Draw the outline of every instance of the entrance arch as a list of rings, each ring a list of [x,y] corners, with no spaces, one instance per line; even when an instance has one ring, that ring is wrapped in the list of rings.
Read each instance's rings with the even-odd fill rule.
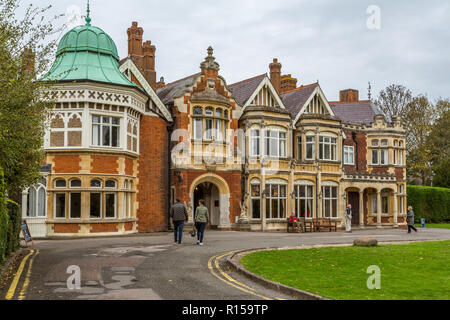
[[[199,177],[192,182],[190,190],[190,197],[193,211],[191,215],[194,215],[200,199],[205,200],[208,210],[210,214],[211,226],[216,227],[220,229],[229,228],[231,227],[230,220],[230,190],[226,181],[222,178],[214,174],[206,174]]]

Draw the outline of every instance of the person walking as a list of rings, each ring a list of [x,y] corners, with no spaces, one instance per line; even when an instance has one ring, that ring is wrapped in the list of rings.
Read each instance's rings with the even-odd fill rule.
[[[417,231],[417,230],[414,225],[415,221],[415,217],[414,212],[412,206],[409,206],[408,209],[407,215],[408,233],[411,233],[411,229],[413,229],[416,233]]]
[[[196,229],[197,229],[197,244],[201,246],[203,246],[204,233],[206,228],[206,226],[209,221],[209,215],[208,210],[205,205],[205,201],[204,200],[200,200],[199,202],[199,206],[196,208],[194,220]]]
[[[188,214],[185,205],[183,205],[179,199],[176,199],[176,203],[173,205],[171,209],[170,216],[172,219],[174,227],[174,243],[177,244],[181,244],[183,231],[184,223],[188,221]]]
[[[345,217],[346,231],[347,233],[351,233],[352,231],[352,224],[351,226],[352,220],[352,208],[351,204],[348,204],[345,213]]]

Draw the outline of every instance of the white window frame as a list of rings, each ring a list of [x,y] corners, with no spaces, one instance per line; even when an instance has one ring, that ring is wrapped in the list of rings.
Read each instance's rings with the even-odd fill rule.
[[[250,134],[250,156],[253,157],[260,157],[261,151],[261,131],[262,130],[254,128],[256,129],[251,129]]]
[[[266,129],[264,136],[265,142],[264,155],[268,157],[277,158],[285,158],[287,153],[286,147],[287,145],[287,134],[285,130],[279,129]],[[284,135],[284,137],[281,136]]]
[[[322,217],[327,218],[338,218],[339,203],[338,199],[339,191],[338,186],[329,184],[330,185],[322,185]],[[326,205],[324,204],[328,201],[330,204],[330,212],[328,213],[324,210],[326,210]],[[336,202],[336,213],[332,212],[333,208],[333,204],[332,206],[334,199]],[[328,197],[324,196],[326,195],[326,188],[330,188],[330,196]],[[336,195],[334,198],[333,195],[333,188],[336,188]]]
[[[337,137],[333,136],[325,135],[321,135],[319,138],[319,159],[325,161],[336,161],[337,159]],[[326,147],[329,147],[329,156],[327,159],[325,156],[325,151]],[[322,157],[320,157],[320,153],[322,153]]]
[[[354,146],[344,146],[344,164],[347,165],[354,165],[355,163],[355,155]]]
[[[103,115],[95,114],[91,114],[91,146],[94,147],[112,148],[117,149],[121,149],[121,128],[122,118],[117,116]],[[103,127],[110,127],[110,138],[109,145],[103,145]],[[117,146],[113,146],[113,139],[112,131],[113,126],[118,128],[117,139]],[[99,137],[100,141],[94,141],[94,128],[99,126]],[[94,117],[99,117],[101,122],[94,122]],[[104,124],[103,120],[104,118],[108,118],[109,122]],[[112,124],[114,118],[118,120],[118,124]]]
[[[261,202],[261,186],[260,182],[255,182],[257,181],[250,183],[250,198],[251,214],[251,218],[252,220],[256,220],[258,221],[262,219]],[[255,218],[253,212],[253,200],[260,201],[260,207],[259,214],[259,218]],[[253,196],[252,189],[253,186],[259,186],[259,196]]]
[[[308,219],[312,219],[314,216],[314,185],[311,181],[311,183],[307,182],[308,183],[297,183],[294,185],[295,203],[295,211],[296,217],[301,217],[301,212],[299,212],[301,206],[300,205],[301,201],[304,201],[305,205],[305,208],[308,208],[310,203],[311,205],[310,211],[310,215],[311,216],[307,217],[305,212],[305,218]],[[305,194],[304,192],[304,197],[300,197],[300,188],[304,188]],[[308,188],[312,188],[312,192],[311,196],[308,196]]]
[[[266,184],[266,190],[268,189],[269,191],[267,195],[266,193],[266,202],[269,201],[269,205],[268,209],[266,204],[266,214],[269,213],[269,217],[265,216],[267,220],[276,220],[285,219],[287,214],[287,195],[288,191],[287,188],[287,184],[286,184],[267,183],[269,184]],[[278,206],[277,217],[274,217],[274,215],[272,211],[272,200],[277,200],[278,204]],[[278,189],[278,196],[273,198],[272,193],[272,187],[275,187],[275,185]],[[284,216],[280,216],[281,212],[281,205],[280,205],[283,200],[284,202],[284,210],[285,208]],[[285,187],[285,196],[281,198],[281,187]]]

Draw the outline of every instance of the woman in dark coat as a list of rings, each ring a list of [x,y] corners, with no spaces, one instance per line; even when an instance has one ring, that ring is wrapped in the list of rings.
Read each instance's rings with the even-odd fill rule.
[[[408,233],[411,233],[411,229],[413,229],[416,233],[417,231],[418,230],[414,227],[415,219],[414,212],[412,206],[409,206],[408,209],[407,215]]]

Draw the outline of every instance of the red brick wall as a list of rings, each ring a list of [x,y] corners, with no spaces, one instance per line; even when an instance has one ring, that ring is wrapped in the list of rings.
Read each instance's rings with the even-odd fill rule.
[[[366,156],[367,152],[367,148],[366,133],[362,132],[356,132],[356,140],[358,143],[358,148],[356,148],[356,144],[353,139],[351,130],[344,130],[346,137],[344,141],[344,145],[349,146],[354,146],[356,153],[357,151],[357,157],[355,153],[355,165],[344,165],[344,171],[349,173],[360,172],[367,172],[367,160]]]
[[[133,228],[133,224],[132,222],[128,222],[124,224],[124,227],[125,231],[131,231]]]
[[[133,159],[127,158],[125,158],[125,174],[129,176],[132,176],[133,174],[133,163],[134,163]]]
[[[55,155],[53,159],[54,166],[53,167],[54,173],[77,173],[81,170],[80,163],[81,159],[80,156],[76,155]]]
[[[113,232],[117,232],[118,230],[118,224],[116,223],[100,223],[96,224],[91,224],[91,233]]]
[[[169,194],[168,175],[168,134],[165,120],[159,117],[143,116],[140,125],[140,156],[138,162],[138,172],[139,184],[137,187],[139,191],[138,196],[139,207],[137,212],[138,222],[138,230],[141,232],[164,231],[168,229],[168,223],[167,219],[168,211],[167,207]]]
[[[78,233],[80,229],[80,226],[77,224],[54,224],[53,227],[54,232],[57,233]]]
[[[117,174],[119,173],[118,168],[118,158],[117,156],[95,155],[91,155],[91,164],[92,168],[91,173],[110,174]]]
[[[404,168],[395,168],[395,175],[397,180],[403,181],[405,179],[404,174]]]

